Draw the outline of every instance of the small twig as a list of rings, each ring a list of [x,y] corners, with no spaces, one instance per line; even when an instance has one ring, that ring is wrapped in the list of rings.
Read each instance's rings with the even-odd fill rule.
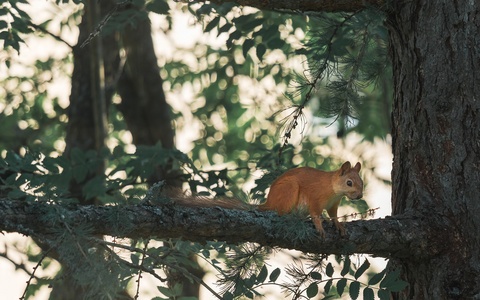
[[[140,281],[142,277],[142,269],[140,268],[138,273],[137,286],[136,293],[134,299],[137,300],[139,296],[140,285]],[[146,256],[143,252],[141,262],[139,267],[144,267],[143,264]],[[148,239],[145,243],[145,245],[143,251],[146,253],[149,241]]]
[[[59,41],[64,43],[65,44],[70,48],[73,49],[73,46],[69,44],[69,43],[59,36],[51,32],[39,25],[35,24],[30,21],[27,21],[28,25],[43,32],[44,33],[49,35]]]
[[[25,299],[26,294],[31,283],[32,279],[34,279],[36,270],[41,266],[41,264],[48,254],[53,248],[53,246],[43,253],[43,254],[39,261],[33,269],[33,271],[30,276],[27,282],[26,282],[27,284],[24,291],[23,295],[18,299],[22,300]]]
[[[337,219],[337,220],[341,219],[345,221],[349,219],[347,218],[351,218],[355,219],[359,216],[363,219],[367,217],[374,216],[376,210],[380,209],[380,207],[376,207],[378,208],[372,208],[362,212],[357,212],[334,218],[321,216],[320,219],[327,220],[332,220]]]
[[[102,30],[105,25],[109,20],[116,12],[118,9],[131,3],[131,0],[126,0],[124,1],[116,4],[111,11],[107,13],[107,14],[104,18],[97,26],[94,30],[94,31],[90,33],[86,40],[82,43],[80,47],[83,48],[91,42],[91,40],[100,34]]]
[[[2,257],[12,263],[15,267],[15,269],[19,269],[22,270],[30,276],[35,276],[33,277],[37,280],[41,280],[29,271],[24,263],[17,263],[12,259],[9,257],[7,251],[0,253],[0,257]],[[7,249],[7,245],[5,245],[5,249]]]
[[[293,119],[285,132],[283,139],[282,145],[279,150],[278,155],[278,159],[277,164],[280,165],[281,163],[281,156],[283,152],[287,146],[293,130],[297,127],[298,123],[298,118],[303,115],[303,110],[309,101],[312,93],[316,86],[318,81],[320,81],[324,76],[324,72],[327,68],[328,64],[328,58],[330,57],[332,50],[333,40],[337,33],[338,29],[342,27],[346,22],[352,18],[362,10],[359,10],[345,17],[343,21],[335,27],[331,35],[325,51],[326,51],[326,57],[323,62],[321,66],[317,69],[316,74],[311,82],[307,83],[307,85],[309,88],[301,105],[297,107],[294,113],[292,113]]]

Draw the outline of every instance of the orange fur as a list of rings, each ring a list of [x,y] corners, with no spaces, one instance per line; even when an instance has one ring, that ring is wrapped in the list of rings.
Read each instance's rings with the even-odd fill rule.
[[[276,179],[273,183],[266,201],[260,208],[262,210],[272,210],[276,211],[281,215],[303,207],[307,208],[321,237],[326,236],[322,226],[321,215],[325,209],[342,235],[346,235],[344,225],[339,222],[337,218],[337,210],[341,200],[345,196],[353,200],[360,199],[363,195],[363,182],[358,174],[362,164],[358,163],[352,168],[350,162],[346,162],[336,171],[327,172],[313,168],[307,167],[302,167],[289,170]]]

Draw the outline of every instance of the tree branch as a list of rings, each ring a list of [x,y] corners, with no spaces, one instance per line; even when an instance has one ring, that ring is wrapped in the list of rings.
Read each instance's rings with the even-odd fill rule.
[[[172,205],[160,206],[141,205],[119,206],[62,206],[60,210],[57,205],[35,202],[0,201],[0,230],[8,232],[17,232],[27,235],[39,235],[50,238],[60,234],[59,228],[63,223],[51,216],[62,212],[60,218],[66,221],[71,228],[89,226],[92,235],[106,235],[133,239],[154,237],[159,238],[178,238],[203,243],[214,240],[230,243],[254,242],[265,246],[295,249],[303,252],[331,254],[365,253],[388,258],[409,256],[426,257],[435,253],[435,249],[427,241],[434,241],[439,233],[434,231],[431,226],[427,226],[419,218],[403,216],[390,217],[383,219],[351,221],[346,224],[347,236],[341,237],[332,226],[326,226],[326,239],[319,239],[313,223],[296,218],[281,217],[273,212],[230,210],[218,208],[182,207]],[[291,228],[301,228],[303,223],[305,232],[292,232]],[[301,240],[294,238],[299,236],[310,236]]]
[[[369,7],[381,8],[386,5],[386,0],[299,0],[295,1],[287,0],[216,0],[195,0],[198,2],[211,2],[217,4],[222,4],[228,2],[233,2],[239,5],[256,7],[256,8],[269,10],[276,9],[274,10],[282,9],[291,10],[325,12],[352,12]],[[188,0],[181,0],[178,2],[191,2]]]

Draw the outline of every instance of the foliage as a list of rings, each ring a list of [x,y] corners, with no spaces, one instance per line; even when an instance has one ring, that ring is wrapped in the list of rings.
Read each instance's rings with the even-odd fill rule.
[[[3,48],[13,47],[18,53],[20,48],[20,43],[24,43],[24,40],[19,36],[22,34],[30,34],[33,30],[29,27],[30,17],[18,4],[25,4],[29,3],[25,0],[20,0],[18,1],[3,1],[0,4],[0,40],[3,40],[4,42]]]
[[[324,256],[305,256],[302,262],[292,264],[285,269],[288,281],[281,283],[277,281],[282,271],[277,268],[269,271],[264,259],[273,250],[252,244],[230,245],[219,242],[212,242],[207,245],[180,241],[155,241],[156,247],[146,247],[147,241],[130,241],[130,245],[108,242],[90,237],[88,225],[72,227],[62,212],[62,205],[57,205],[53,211],[45,211],[44,217],[59,224],[56,237],[35,237],[59,253],[60,260],[66,262],[69,267],[76,270],[76,277],[80,284],[88,285],[93,297],[114,295],[124,288],[139,272],[149,273],[162,282],[166,279],[157,273],[164,268],[173,266],[186,277],[205,284],[202,280],[187,271],[192,262],[188,257],[195,255],[208,263],[217,271],[219,278],[218,284],[223,286],[222,299],[232,299],[242,295],[251,298],[259,294],[258,289],[263,286],[278,285],[295,299],[315,297],[321,291],[318,286],[323,286],[324,296],[341,295],[347,290],[354,300],[362,288],[365,299],[373,299],[373,290],[382,299],[391,292],[405,288],[405,282],[397,280],[398,272],[388,273],[384,270],[370,278],[367,285],[357,280],[369,267],[368,259],[358,267],[351,263],[350,258],[346,255],[340,276],[335,278],[332,263],[326,261]],[[73,150],[71,160],[61,157],[56,158],[46,157],[28,152],[22,158],[10,151],[0,165],[0,175],[10,174],[2,183],[2,191],[8,191],[7,197],[27,201],[41,201],[65,204],[76,202],[67,190],[71,180],[82,182],[89,172],[94,172],[99,161],[107,159],[110,163],[115,162],[116,167],[112,169],[104,176],[94,176],[85,183],[83,191],[85,197],[96,197],[103,203],[113,205],[125,205],[137,202],[148,194],[144,183],[154,170],[149,166],[166,163],[172,159],[185,166],[192,166],[191,162],[185,154],[157,147],[139,147],[134,154],[127,154],[118,146],[112,153],[106,149],[97,155],[94,151],[83,152],[78,149]],[[285,226],[285,233],[292,232],[296,238],[301,237],[305,229],[293,227],[287,216],[284,223],[277,226]],[[130,230],[128,218],[118,219],[118,215],[112,215],[113,224],[118,224],[117,233]],[[181,294],[181,286],[176,286],[171,289],[159,285],[158,289],[166,298]],[[130,260],[116,253],[115,247],[130,251]],[[210,177],[202,173],[203,186],[211,189]],[[110,258],[105,261],[97,255],[105,250]],[[154,238],[147,243],[154,244]],[[345,277],[349,273],[353,278]],[[105,284],[112,288],[107,290]]]

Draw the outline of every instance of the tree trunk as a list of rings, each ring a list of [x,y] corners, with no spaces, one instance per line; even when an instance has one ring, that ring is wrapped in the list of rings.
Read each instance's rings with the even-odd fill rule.
[[[171,109],[167,102],[163,88],[163,83],[158,65],[151,34],[151,27],[149,19],[137,21],[134,27],[128,25],[121,36],[126,52],[127,61],[118,83],[118,92],[123,100],[118,107],[124,116],[125,120],[130,131],[135,145],[154,145],[160,142],[163,148],[174,149],[174,130],[170,117]],[[182,181],[179,170],[173,169],[172,160],[165,166],[155,166],[155,174],[148,179],[149,186],[161,180],[165,180],[168,186],[174,186],[181,187]],[[198,297],[200,287],[198,283],[192,283],[181,274],[167,267],[168,283],[173,288],[177,282],[183,284],[182,296]],[[201,268],[188,267],[189,272],[200,278],[204,277],[205,273]],[[197,263],[196,257],[191,257],[192,262]]]
[[[393,214],[414,213],[419,215],[427,227],[443,227],[443,236],[438,236],[437,255],[427,261],[411,257],[393,260],[394,266],[403,268],[404,278],[411,286],[394,297],[400,299],[478,299],[480,295],[480,204],[478,198],[480,194],[480,74],[480,48],[480,1],[395,1],[388,19],[390,49],[393,67],[394,92],[393,117],[393,142],[394,162],[392,176]]]
[[[109,105],[114,92],[112,82],[118,69],[120,59],[118,49],[118,42],[114,35],[102,37],[98,36],[94,38],[85,45],[81,45],[96,28],[101,18],[114,8],[115,2],[110,0],[97,3],[93,1],[86,1],[82,21],[79,25],[79,35],[77,45],[73,46],[74,66],[68,115],[69,119],[66,132],[66,143],[65,156],[70,157],[72,149],[78,148],[82,151],[93,150],[98,151],[105,146],[107,115]],[[63,259],[56,253],[51,253],[53,258],[63,264],[61,274],[57,274],[57,278],[50,294],[50,299],[65,299],[80,300],[87,299],[90,291],[88,287],[80,286],[75,278],[75,271],[68,264],[62,263]],[[78,198],[81,205],[90,205],[95,203],[95,198],[87,199],[82,195],[83,184],[96,175],[90,172],[82,183],[73,180],[70,187],[71,194]],[[131,299],[125,291],[119,291],[117,299]],[[99,174],[105,172],[105,166],[101,164],[95,172]],[[49,248],[38,239],[34,239],[44,250]]]
[[[166,100],[163,88],[163,83],[158,65],[151,34],[151,27],[149,19],[137,21],[134,27],[127,25],[122,35],[122,39],[126,52],[126,63],[118,83],[118,91],[122,99],[118,107],[122,113],[133,138],[133,144],[138,145],[148,145],[152,146],[160,142],[164,149],[174,149],[174,130],[171,120],[171,109]],[[150,185],[165,179],[169,186],[181,186],[182,182],[177,170],[172,170],[172,164],[165,166],[156,166],[154,175],[148,179]]]

